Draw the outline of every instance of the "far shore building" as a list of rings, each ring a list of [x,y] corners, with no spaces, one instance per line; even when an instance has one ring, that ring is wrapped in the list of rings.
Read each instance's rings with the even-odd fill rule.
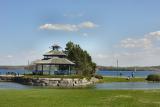
[[[33,74],[49,74],[64,75],[69,75],[74,72],[71,72],[71,67],[75,65],[76,64],[66,58],[66,54],[62,51],[59,50],[61,47],[57,45],[53,45],[52,48],[53,49],[43,55],[45,57],[41,60],[38,60],[33,62],[34,66]]]

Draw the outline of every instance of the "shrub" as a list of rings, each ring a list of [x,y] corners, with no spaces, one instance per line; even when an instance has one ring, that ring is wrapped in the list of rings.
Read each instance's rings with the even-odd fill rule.
[[[151,74],[147,76],[146,80],[151,81],[160,81],[160,75],[158,74]]]
[[[103,76],[99,75],[95,75],[94,77],[98,79],[103,79]]]

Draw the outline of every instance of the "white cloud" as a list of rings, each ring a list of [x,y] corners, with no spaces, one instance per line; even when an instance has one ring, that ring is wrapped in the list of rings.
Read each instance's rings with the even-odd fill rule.
[[[116,66],[116,61],[118,58],[119,62],[119,66],[149,66],[160,65],[160,42],[160,31],[154,31],[156,32],[151,32],[144,35],[140,38],[127,38],[123,40],[121,40],[119,46],[114,48],[112,51],[112,53],[107,51],[102,53],[93,54],[92,56],[94,61],[99,65]]]
[[[89,35],[87,33],[83,33],[83,36],[87,37]]]
[[[5,57],[9,58],[13,58],[13,56],[12,55],[8,55]]]
[[[154,40],[160,40],[160,31],[154,31],[156,32],[151,32],[147,35],[145,36],[149,39]]]
[[[160,40],[160,31],[154,31],[156,32],[151,32],[145,35],[141,38],[136,39],[134,38],[129,38],[125,39],[120,42],[120,46],[124,48],[140,48],[145,49],[153,47],[156,42]]]
[[[51,30],[66,31],[71,31],[69,32],[77,31],[81,29],[89,29],[97,27],[97,25],[92,22],[88,21],[86,22],[84,22],[77,25],[75,24],[45,24],[40,26],[40,29],[47,30]]]
[[[128,38],[126,39],[121,41],[121,45],[120,46],[124,48],[145,48],[143,49],[149,48],[153,45],[152,44],[151,40],[150,40],[146,38],[136,39]]]
[[[40,25],[40,29],[49,30],[55,30],[68,31],[77,31],[78,29],[76,25],[66,24],[45,24],[41,26]]]
[[[79,28],[94,28],[98,26],[92,22],[88,21],[86,22],[84,22],[78,25]]]
[[[127,38],[123,40],[121,40],[118,49],[120,51],[114,51],[116,52],[112,55],[113,54],[109,54],[109,57],[111,58],[112,57],[113,59],[113,56],[120,60],[122,66],[133,66],[140,65],[138,66],[151,65],[156,65],[160,64],[160,55],[159,57],[160,49],[160,43],[159,45],[160,37],[160,31],[154,31],[156,32],[151,32],[144,35],[140,38]],[[112,59],[106,59],[105,57],[105,60],[110,60]],[[116,57],[115,55],[116,53]]]

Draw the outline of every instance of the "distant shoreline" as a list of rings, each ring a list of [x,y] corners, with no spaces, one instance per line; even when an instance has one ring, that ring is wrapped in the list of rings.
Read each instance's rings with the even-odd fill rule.
[[[109,71],[136,71],[134,70],[139,71],[160,71],[160,66],[151,66],[137,67],[117,67],[119,68],[112,66],[97,66],[97,70],[102,71],[106,71],[104,70]]]
[[[14,70],[19,69],[20,69],[24,70],[26,66],[0,66],[0,69],[7,69],[5,70],[9,69],[7,70],[13,70],[14,68]]]
[[[156,72],[158,70],[138,70],[135,72],[137,72],[150,71],[150,72],[155,71]],[[112,72],[117,71],[121,71],[121,70],[97,70],[100,71],[107,71]],[[123,72],[128,72],[126,71],[130,72],[129,71],[131,72],[135,70],[122,70],[122,73]],[[159,70],[159,72],[160,72],[160,71]]]

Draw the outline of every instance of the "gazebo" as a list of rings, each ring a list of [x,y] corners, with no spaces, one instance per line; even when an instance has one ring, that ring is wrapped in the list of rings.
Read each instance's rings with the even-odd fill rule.
[[[66,54],[59,50],[61,47],[55,44],[52,46],[52,50],[48,52],[43,55],[45,57],[41,60],[39,60],[34,62],[35,68],[33,72],[33,74],[40,74],[42,75],[45,71],[45,74],[48,70],[48,74],[71,74],[71,66],[75,65],[75,64],[66,58]]]

